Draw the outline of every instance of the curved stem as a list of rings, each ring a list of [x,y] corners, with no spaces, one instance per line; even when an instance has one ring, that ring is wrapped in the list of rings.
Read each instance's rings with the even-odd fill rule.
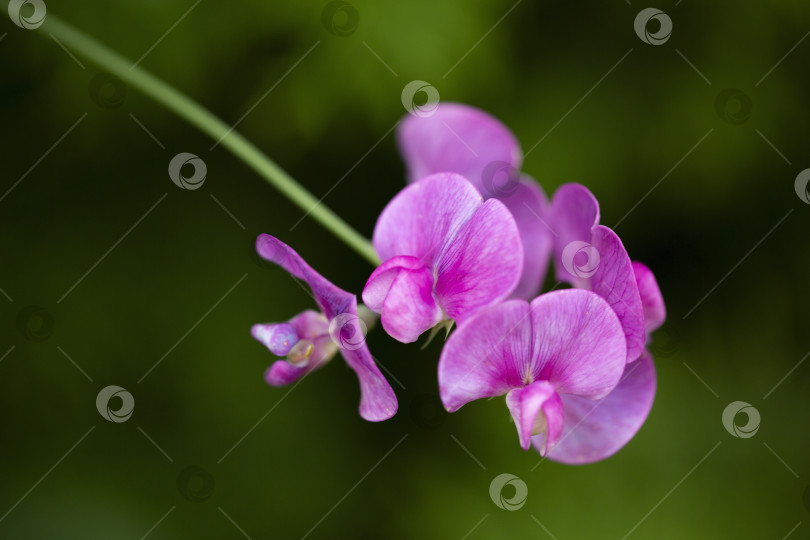
[[[53,35],[68,48],[91,60],[152,98],[211,137],[241,160],[293,202],[372,264],[379,265],[380,261],[371,243],[317,199],[252,143],[198,103],[124,57],[48,12],[43,30]]]

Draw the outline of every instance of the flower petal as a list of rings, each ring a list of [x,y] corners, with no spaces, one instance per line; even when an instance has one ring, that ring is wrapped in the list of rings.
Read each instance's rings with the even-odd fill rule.
[[[616,314],[604,300],[592,292],[580,289],[566,289],[543,294],[531,302],[532,350],[532,360],[527,377],[530,381],[543,380],[551,382],[560,394],[570,393],[593,399],[601,398],[608,394],[618,382],[624,369],[626,350],[624,335]]]
[[[364,344],[361,348],[341,349],[341,354],[346,362],[357,374],[361,390],[361,401],[359,409],[360,416],[366,420],[374,422],[386,420],[396,414],[398,407],[396,395],[390,385],[381,373],[369,351],[368,347]]]
[[[453,412],[472,400],[505,394],[511,389],[525,386],[524,377],[529,367],[531,347],[531,323],[528,303],[522,300],[509,300],[479,312],[454,331],[446,342],[441,354],[438,369],[438,377],[441,399],[447,411]]]
[[[442,249],[446,241],[452,239],[459,227],[464,224],[481,204],[482,198],[470,182],[458,174],[443,173],[430,175],[405,188],[392,199],[382,212],[376,224],[373,236],[373,246],[383,262],[395,256],[406,255],[414,257],[422,261],[425,266],[432,267],[435,257]]]
[[[582,464],[591,463],[611,456],[629,442],[644,423],[651,409],[656,391],[656,375],[651,356],[645,351],[638,361],[627,365],[622,379],[613,391],[603,399],[594,401],[571,395],[561,396],[565,410],[563,434],[557,445],[548,454],[549,459],[568,464]],[[539,441],[536,436],[535,445]]]
[[[299,340],[299,336],[294,326],[288,323],[280,323],[276,324],[256,324],[251,329],[251,335],[258,341],[263,344],[275,355],[279,357],[285,357],[293,347]]]
[[[329,320],[348,310],[353,303],[356,309],[356,297],[352,294],[341,289],[330,282],[313,269],[291,248],[279,240],[267,234],[262,234],[257,238],[256,247],[257,251],[261,257],[277,264],[295,277],[304,281],[309,286],[318,305]]]
[[[423,117],[407,115],[398,128],[397,135],[400,150],[407,167],[408,182],[412,182],[430,174],[441,172],[455,172],[468,178],[487,197],[498,196],[494,194],[486,195],[484,175],[487,167],[499,162],[516,173],[522,165],[522,152],[517,140],[507,127],[494,117],[479,109],[463,104],[442,102],[431,116]]]
[[[339,315],[348,314],[358,318],[356,296],[339,288],[324,278],[313,269],[291,248],[270,235],[262,234],[257,240],[257,250],[262,257],[281,266],[291,274],[307,283],[310,287],[314,297],[327,319],[333,322]],[[351,350],[340,348],[342,356],[351,369],[357,374],[361,389],[360,416],[369,421],[384,420],[394,415],[397,409],[396,396],[374,361],[365,342]],[[265,376],[268,383],[274,386],[290,384],[319,367],[330,359],[339,345],[331,339],[327,325],[324,336],[314,337],[312,355],[305,366],[294,366],[283,360],[273,364]],[[293,323],[302,325],[299,331],[314,331],[313,320],[305,311]]]
[[[632,263],[634,273],[638,287],[644,314],[645,325],[645,329],[648,334],[659,328],[666,321],[666,310],[662,294],[652,271],[645,264],[638,262]]]
[[[265,372],[265,379],[268,384],[275,387],[286,386],[296,381],[305,375],[320,368],[332,359],[337,349],[327,335],[311,340],[304,340],[299,342],[299,348],[303,347],[312,346],[308,362],[303,365],[294,365],[286,360],[279,360],[273,363],[269,369]]]
[[[527,386],[513,389],[506,395],[506,402],[517,427],[521,447],[525,450],[530,449],[533,432],[548,441],[548,447],[553,449],[563,430],[563,404],[553,385],[547,381],[537,381]],[[541,452],[545,455],[545,451]]]
[[[377,268],[369,279],[363,292],[364,301],[368,300],[367,307],[380,311],[382,325],[386,332],[399,341],[405,343],[413,342],[425,331],[434,326],[444,318],[441,309],[433,296],[433,276],[431,270],[414,257],[404,256],[390,259]],[[378,300],[383,297],[382,303]]]
[[[447,316],[460,324],[477,311],[505,298],[512,292],[519,281],[523,265],[523,248],[514,218],[500,201],[491,199],[483,204],[462,227],[437,258],[435,292],[441,306]]]
[[[619,237],[609,228],[600,225],[593,228],[592,244],[599,254],[600,262],[591,280],[591,289],[607,301],[616,313],[622,325],[626,340],[627,350],[626,357],[628,362],[635,361],[644,349],[646,340],[644,313],[634,272],[630,259]]]
[[[556,235],[554,241],[554,257],[557,281],[569,283],[575,287],[588,288],[588,272],[581,273],[575,268],[568,268],[574,261],[563,261],[563,251],[573,242],[581,242],[587,244],[591,242],[591,229],[599,223],[600,214],[598,201],[588,189],[581,184],[572,183],[559,186],[552,199],[550,224]]]
[[[499,198],[509,210],[515,219],[520,235],[524,253],[524,263],[520,280],[511,297],[529,299],[533,298],[538,294],[545,278],[553,246],[553,236],[549,223],[550,218],[549,214],[550,208],[545,194],[539,184],[532,178],[524,176],[517,185],[513,193]]]

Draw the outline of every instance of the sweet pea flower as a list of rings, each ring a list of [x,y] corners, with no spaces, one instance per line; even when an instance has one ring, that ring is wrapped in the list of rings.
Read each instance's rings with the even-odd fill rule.
[[[382,325],[388,334],[404,343],[413,342],[425,331],[444,321],[453,321],[460,324],[481,309],[505,299],[519,282],[523,260],[523,248],[515,221],[507,208],[497,200],[484,201],[479,193],[468,180],[458,174],[442,173],[428,176],[406,187],[384,209],[376,224],[373,236],[374,248],[383,262],[371,275],[362,293],[363,301],[371,310],[381,314]]]
[[[618,385],[603,399],[595,401],[572,395],[562,395],[564,410],[564,428],[558,444],[548,455],[549,459],[568,464],[582,464],[600,460],[613,455],[633,438],[645,421],[651,409],[656,391],[656,376],[652,357],[646,348],[635,362],[626,364],[624,373]],[[633,262],[632,266],[643,307],[646,335],[649,342],[649,334],[662,325],[666,317],[666,312],[662,295],[652,272],[643,263]],[[533,443],[540,449],[544,442],[541,437],[535,437]]]
[[[400,151],[406,165],[408,182],[413,182],[429,174],[452,171],[469,179],[485,199],[495,198],[503,202],[515,219],[525,250],[520,280],[512,296],[532,299],[538,292],[546,274],[552,246],[551,232],[542,219],[547,210],[547,198],[539,184],[529,176],[520,173],[523,156],[519,142],[507,127],[494,117],[477,108],[458,103],[440,102],[433,114],[424,116],[407,115],[398,126],[397,135]]]
[[[553,454],[569,421],[568,397],[593,401],[609,395],[619,381],[625,366],[625,339],[617,315],[603,299],[590,291],[569,289],[547,293],[536,298],[531,303],[518,299],[509,300],[479,312],[456,330],[447,341],[440,357],[438,372],[441,399],[446,409],[451,413],[473,400],[506,394],[506,404],[515,422],[521,447],[526,451],[533,442],[542,455]]]
[[[294,277],[308,284],[320,312],[305,310],[284,323],[253,325],[251,335],[265,346],[275,355],[286,359],[276,361],[265,373],[265,380],[272,386],[284,386],[292,383],[326,364],[338,351],[352,370],[357,374],[361,389],[360,416],[369,421],[381,421],[392,417],[397,411],[397,399],[391,387],[379,370],[366,345],[364,332],[365,326],[358,314],[358,308],[356,296],[339,288],[315,271],[290,247],[270,235],[262,234],[257,238],[256,249],[261,257],[280,266]]]
[[[609,228],[599,224],[600,214],[598,202],[591,192],[582,185],[573,183],[561,186],[554,194],[547,217],[554,234],[554,260],[557,279],[577,287],[591,290],[604,298],[614,309],[622,324],[627,344],[627,361],[631,362],[639,358],[644,349],[646,340],[645,315],[633,265],[624,246],[616,233]]]

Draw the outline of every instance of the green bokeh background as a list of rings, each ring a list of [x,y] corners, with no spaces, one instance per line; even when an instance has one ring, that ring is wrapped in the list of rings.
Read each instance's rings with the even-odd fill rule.
[[[521,450],[502,399],[476,402],[449,416],[431,409],[437,394],[435,372],[440,346],[401,345],[376,330],[367,338],[374,355],[394,376],[401,412],[391,421],[375,425],[359,419],[356,376],[337,360],[291,391],[267,387],[261,375],[273,358],[247,334],[254,322],[281,321],[312,305],[308,296],[283,271],[259,262],[250,250],[258,232],[272,233],[293,246],[330,280],[358,294],[372,268],[309,217],[291,231],[303,213],[223,149],[131,87],[118,108],[99,107],[88,90],[99,70],[85,57],[78,66],[42,28],[26,32],[0,16],[1,193],[10,189],[85,112],[87,116],[0,201],[0,287],[14,301],[0,300],[0,455],[0,538],[265,538],[529,538],[808,538],[810,508],[807,415],[810,397],[807,327],[810,207],[794,194],[794,178],[810,165],[810,79],[807,74],[810,40],[804,41],[762,79],[810,30],[810,9],[804,0],[753,3],[668,1],[655,4],[673,19],[673,37],[658,47],[641,42],[632,22],[644,5],[637,2],[380,2],[350,0],[360,17],[355,32],[341,38],[322,25],[324,2],[202,1],[139,63],[232,123],[242,117],[313,45],[318,44],[243,120],[238,128],[318,197],[366,236],[371,234],[377,214],[403,184],[404,171],[392,134],[380,139],[404,113],[399,94],[411,79],[430,81],[445,99],[470,103],[494,113],[513,129],[529,153],[524,168],[550,193],[565,181],[585,182],[601,201],[603,223],[612,227],[635,207],[617,228],[631,254],[654,268],[667,302],[670,320],[654,337],[660,388],[650,418],[635,439],[610,460],[579,468],[556,464]],[[193,1],[48,2],[46,8],[135,61],[193,5]],[[178,152],[194,152],[206,162],[209,176],[197,191],[181,191],[168,179],[168,162]],[[134,395],[135,413],[124,423],[107,422],[95,409],[96,394],[107,385],[121,385]],[[506,472],[519,476],[529,487],[525,505],[514,513],[498,508],[488,496],[491,479]],[[753,438],[733,438],[720,423],[725,406],[738,399],[754,405],[762,424]],[[54,330],[41,341],[28,340],[18,328],[19,313],[34,304],[53,316]],[[198,503],[177,488],[181,472],[193,464],[214,480],[212,490],[195,477],[186,492],[203,493]],[[716,110],[716,97],[726,88],[738,88],[753,105],[748,115],[733,100]],[[62,301],[57,301],[160,199],[156,207]],[[132,118],[155,135],[163,150]]]

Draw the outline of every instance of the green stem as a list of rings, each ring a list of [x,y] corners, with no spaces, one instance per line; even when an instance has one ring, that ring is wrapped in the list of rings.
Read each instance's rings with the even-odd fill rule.
[[[375,266],[381,264],[370,242],[324,205],[252,143],[198,103],[140,67],[133,67],[134,63],[48,12],[43,30],[57,38],[65,47],[82,55],[149,96],[217,141],[256,172],[314,219]]]

